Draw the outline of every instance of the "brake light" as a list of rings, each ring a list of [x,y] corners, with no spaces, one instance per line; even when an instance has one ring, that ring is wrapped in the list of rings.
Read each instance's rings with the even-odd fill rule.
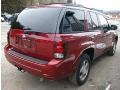
[[[54,58],[63,59],[64,57],[64,45],[63,41],[58,41],[60,42],[56,42],[54,54]]]

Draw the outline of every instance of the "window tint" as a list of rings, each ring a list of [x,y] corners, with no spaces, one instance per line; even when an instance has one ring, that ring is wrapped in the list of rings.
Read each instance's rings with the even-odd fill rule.
[[[100,26],[99,27],[104,30],[108,29],[108,23],[106,19],[105,19],[103,15],[98,14],[98,17],[100,22]]]
[[[88,28],[88,30],[92,30],[93,29],[92,25],[92,21],[90,15],[90,14],[91,13],[87,12],[86,16]]]
[[[98,29],[98,19],[96,13],[92,12],[90,12],[91,17],[92,21],[93,28],[94,30]]]
[[[84,19],[84,11],[80,10],[74,10],[75,14],[74,12],[74,16],[78,21],[83,23]]]
[[[72,15],[70,16],[66,16],[67,20],[69,21],[72,28],[72,31],[80,31],[80,27],[78,22],[76,21],[74,16]]]
[[[76,22],[73,16],[66,16],[66,17],[69,21],[71,24],[77,23]]]
[[[64,25],[70,25],[70,24],[67,19],[66,16],[64,20]],[[73,22],[74,22],[74,21],[73,20]]]
[[[63,20],[63,32],[70,32],[68,31],[74,32],[83,31],[84,29],[84,11],[76,10],[68,10],[66,13],[66,14]],[[67,26],[66,24],[67,22]]]
[[[59,16],[60,13],[62,9],[60,8],[49,8],[46,7],[42,8],[28,8],[22,11],[18,16],[16,20],[12,25],[11,28],[17,29],[28,30],[39,32],[51,33],[55,33],[56,28]]]
[[[63,20],[64,23],[63,32],[71,32],[72,30],[72,28],[69,21],[68,20],[66,16]],[[71,20],[73,23],[74,21],[73,19],[73,22],[71,18]]]
[[[80,29],[78,30],[83,31],[84,31],[84,20],[85,22],[84,17],[84,11],[82,10],[75,10],[74,13],[75,11],[74,17],[77,19],[78,23]]]

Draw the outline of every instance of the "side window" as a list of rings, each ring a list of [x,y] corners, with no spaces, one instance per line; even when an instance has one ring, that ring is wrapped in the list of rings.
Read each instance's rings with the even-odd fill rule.
[[[88,30],[92,30],[93,29],[92,25],[92,21],[90,15],[90,13],[88,12],[86,13],[86,17],[88,28]]]
[[[70,18],[69,16],[70,21],[69,22],[68,17],[65,16],[63,20],[63,32],[71,32],[72,30],[72,26],[71,28],[70,22],[71,21],[71,23],[76,21],[73,20],[73,22],[71,18],[70,20]]]
[[[65,15],[62,21],[63,30],[61,31],[66,32],[75,32],[84,31],[84,11],[76,10],[68,10]]]
[[[84,12],[83,10],[74,10],[75,14],[74,15],[75,18],[78,22],[78,26],[80,27],[78,27],[80,31],[84,31],[84,22],[85,24],[84,15],[85,17]]]
[[[100,26],[99,27],[103,30],[108,30],[108,23],[106,19],[105,19],[103,15],[98,14],[98,17],[100,22]]]
[[[90,12],[91,17],[92,21],[93,29],[96,30],[97,30],[99,25],[98,24],[98,19],[96,13],[92,12]]]

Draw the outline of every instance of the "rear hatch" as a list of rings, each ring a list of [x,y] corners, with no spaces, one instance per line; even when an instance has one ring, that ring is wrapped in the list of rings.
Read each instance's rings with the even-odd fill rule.
[[[48,61],[52,59],[53,58],[54,46],[54,41],[56,30],[57,22],[59,17],[60,11],[61,13],[61,8],[47,7],[40,7],[38,8],[28,8],[22,11],[18,16],[14,22],[12,23],[8,38],[9,38],[9,43],[14,50],[20,53],[26,54],[26,55],[41,59],[47,60]]]

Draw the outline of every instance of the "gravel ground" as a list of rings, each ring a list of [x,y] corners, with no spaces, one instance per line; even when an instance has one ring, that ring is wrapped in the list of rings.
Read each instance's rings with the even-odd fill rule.
[[[117,51],[116,55],[112,57],[105,55],[101,57],[96,60],[95,61],[92,66],[89,78],[88,79],[87,83],[86,83],[82,86],[76,86],[72,84],[67,80],[53,81],[45,80],[41,82],[39,77],[34,76],[26,72],[25,73],[21,73],[21,72],[17,70],[17,68],[13,66],[9,63],[7,61],[4,55],[3,48],[6,44],[6,34],[9,29],[10,25],[9,27],[8,23],[7,23],[3,22],[5,23],[1,23],[2,33],[1,32],[2,42],[2,49],[1,66],[1,76],[2,76],[1,80],[2,86],[2,90],[120,90],[120,39],[117,46]],[[106,88],[110,86],[112,88],[108,89]],[[118,33],[120,36],[120,32],[118,29]]]

